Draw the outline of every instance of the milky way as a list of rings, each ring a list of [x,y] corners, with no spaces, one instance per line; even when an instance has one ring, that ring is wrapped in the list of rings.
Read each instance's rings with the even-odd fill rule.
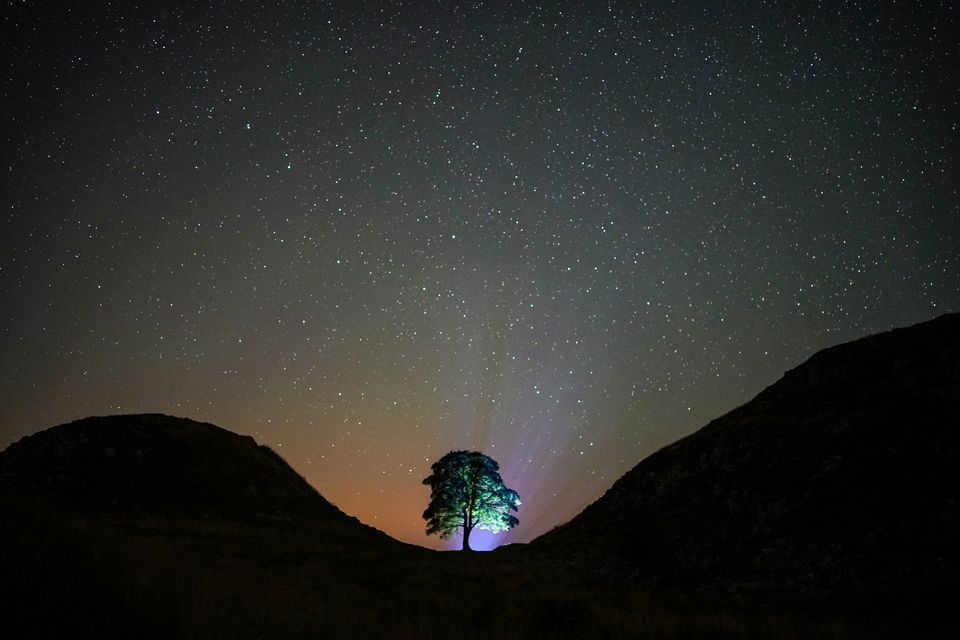
[[[831,2],[797,8],[794,3],[453,3],[229,3],[229,8],[123,3],[98,8],[95,3],[15,3],[2,17],[2,213],[0,233],[0,447],[41,428],[93,414],[160,412],[209,421],[267,443],[341,509],[403,540],[439,547],[423,534],[429,464],[451,449],[480,449],[499,461],[505,482],[521,494],[520,526],[499,541],[526,541],[572,517],[644,457],[745,401],[819,348],[960,309],[960,245],[957,12],[946,3]]]

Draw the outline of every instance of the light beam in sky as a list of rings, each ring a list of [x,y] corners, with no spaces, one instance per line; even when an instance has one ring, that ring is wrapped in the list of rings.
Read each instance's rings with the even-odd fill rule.
[[[946,3],[832,2],[810,7],[612,2],[563,6],[355,3],[242,4],[228,10],[176,2],[157,12],[126,2],[98,8],[74,3],[13,3],[5,10],[5,72],[0,74],[3,184],[0,215],[0,447],[39,429],[94,414],[160,412],[212,422],[270,445],[338,507],[401,540],[435,547],[421,526],[430,462],[451,449],[481,449],[499,461],[505,482],[521,494],[520,524],[496,542],[527,541],[574,516],[641,459],[745,401],[821,348],[960,309],[960,147],[956,12]]]

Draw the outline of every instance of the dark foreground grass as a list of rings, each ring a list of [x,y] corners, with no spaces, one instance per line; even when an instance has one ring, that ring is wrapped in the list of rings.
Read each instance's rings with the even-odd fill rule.
[[[946,617],[933,619],[939,607],[886,602],[881,606],[804,601],[771,603],[590,586],[573,576],[546,578],[521,547],[490,554],[439,553],[401,545],[359,545],[319,526],[256,522],[236,523],[140,519],[135,522],[90,522],[32,502],[0,497],[0,605],[4,638],[58,637],[226,639],[373,638],[668,638],[855,638],[956,637],[957,627]]]

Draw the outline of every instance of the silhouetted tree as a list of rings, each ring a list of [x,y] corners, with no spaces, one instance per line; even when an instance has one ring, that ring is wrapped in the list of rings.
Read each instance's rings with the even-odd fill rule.
[[[498,472],[499,466],[493,459],[479,452],[452,451],[432,465],[432,473],[422,483],[431,487],[430,502],[422,517],[427,521],[427,534],[439,533],[442,540],[448,539],[460,528],[463,532],[463,551],[470,551],[469,538],[474,527],[496,532],[507,530],[517,525],[519,520],[509,512],[516,511],[521,502],[517,492],[505,486]]]

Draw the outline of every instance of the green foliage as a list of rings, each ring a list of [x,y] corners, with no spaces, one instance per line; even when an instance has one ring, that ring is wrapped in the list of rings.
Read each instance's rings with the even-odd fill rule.
[[[429,505],[422,515],[427,522],[427,534],[439,533],[442,539],[448,539],[460,528],[464,534],[464,550],[469,549],[469,534],[475,527],[495,532],[507,530],[517,525],[519,520],[509,512],[516,511],[521,502],[517,492],[505,486],[498,472],[499,466],[493,459],[479,452],[453,451],[444,456],[432,466],[432,474],[422,482],[431,487],[431,496]]]

